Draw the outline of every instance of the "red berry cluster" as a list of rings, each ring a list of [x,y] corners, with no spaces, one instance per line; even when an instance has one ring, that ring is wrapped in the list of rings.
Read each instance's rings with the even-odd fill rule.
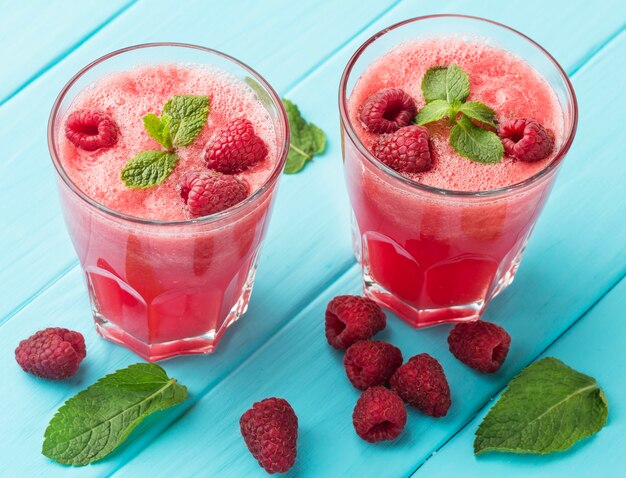
[[[415,355],[403,364],[402,352],[390,343],[370,339],[384,328],[386,324],[384,312],[373,300],[358,296],[337,296],[328,304],[326,312],[326,336],[329,344],[338,349],[346,350],[343,361],[348,379],[357,388],[364,391],[354,408],[353,424],[358,436],[369,442],[394,439],[400,435],[406,423],[407,417],[405,403],[432,417],[444,417],[451,406],[450,389],[443,369],[438,361],[427,353]],[[451,332],[449,339],[450,349],[454,356],[476,370],[487,373],[492,373],[499,369],[507,355],[511,338],[500,326],[483,321],[458,324]]]
[[[249,188],[245,182],[233,175],[249,168],[263,160],[267,156],[268,150],[264,142],[255,132],[252,124],[249,120],[242,118],[237,118],[224,128],[217,130],[204,147],[203,160],[209,171],[192,171],[187,174],[181,186],[181,195],[193,216],[203,216],[223,211],[243,201],[249,195]]]
[[[359,118],[364,127],[371,132],[381,134],[373,147],[372,153],[382,162],[397,172],[418,173],[430,170],[433,164],[430,147],[428,130],[424,127],[411,124],[417,112],[416,104],[412,97],[399,88],[387,88],[379,91],[368,98],[361,107],[359,113]]]
[[[238,118],[225,127],[216,131],[204,148],[203,159],[209,171],[190,171],[184,178],[180,186],[181,196],[193,216],[203,216],[216,213],[231,207],[245,199],[249,193],[248,185],[240,179],[232,175],[243,171],[262,161],[268,154],[267,146],[255,132],[251,122],[243,118]],[[118,140],[119,128],[116,122],[106,113],[98,110],[82,109],[69,114],[65,124],[65,135],[76,147],[90,152],[114,146]]]
[[[430,147],[429,134],[427,127],[412,124],[417,112],[415,100],[400,88],[385,88],[371,95],[361,106],[359,112],[359,120],[366,130],[381,135],[373,145],[372,152],[379,160],[397,172],[406,173],[418,173],[430,170],[434,166]],[[503,119],[498,125],[497,132],[502,141],[506,154],[515,159],[528,162],[540,161],[550,155],[554,148],[554,136],[536,121],[522,118]]]

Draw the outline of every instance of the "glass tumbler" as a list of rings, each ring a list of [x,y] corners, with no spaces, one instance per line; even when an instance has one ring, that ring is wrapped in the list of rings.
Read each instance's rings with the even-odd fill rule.
[[[393,311],[414,327],[422,327],[442,323],[478,319],[490,301],[513,281],[529,237],[546,200],[565,156],[574,138],[577,122],[577,104],[572,86],[566,74],[551,55],[531,39],[508,27],[485,19],[456,15],[435,15],[407,20],[380,31],[360,46],[347,64],[340,82],[339,100],[345,179],[353,212],[352,225],[354,252],[362,267],[362,280],[365,294]],[[524,59],[545,78],[556,94],[562,110],[564,127],[564,139],[554,160],[532,177],[511,186],[493,190],[465,192],[429,187],[402,176],[375,158],[360,141],[348,114],[347,101],[357,80],[372,62],[400,43],[442,36],[467,38],[468,42],[477,37]]]
[[[113,52],[95,61],[76,74],[61,91],[52,109],[48,130],[49,149],[56,173],[62,208],[68,230],[85,275],[96,330],[102,337],[125,346],[149,362],[180,355],[212,352],[225,330],[246,311],[254,280],[259,252],[270,217],[273,199],[289,148],[289,134],[287,117],[279,97],[268,83],[252,69],[232,57],[211,49],[183,44],[160,43],[135,46]],[[112,72],[128,70],[139,65],[152,65],[162,63],[208,65],[220,68],[243,80],[256,83],[258,100],[263,104],[275,127],[277,162],[268,180],[244,201],[225,211],[191,220],[171,221],[148,220],[129,216],[107,208],[86,195],[69,178],[60,161],[57,140],[64,116],[73,100],[84,87]]]

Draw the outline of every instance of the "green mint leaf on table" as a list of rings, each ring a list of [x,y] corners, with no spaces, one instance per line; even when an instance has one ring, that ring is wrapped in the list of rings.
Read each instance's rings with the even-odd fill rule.
[[[484,419],[477,430],[474,445],[475,454],[491,451],[544,454],[568,449],[578,440],[591,436],[600,430],[606,422],[608,414],[608,405],[605,395],[593,378],[578,372],[555,358],[547,357],[529,366],[510,382],[508,387]]]
[[[169,128],[167,123],[153,113],[151,113],[144,116],[143,119],[144,126],[149,135],[162,145],[165,149],[172,149],[172,143]]]
[[[463,113],[469,117],[478,121],[486,124],[495,128],[496,126],[495,121],[496,117],[496,113],[492,109],[486,105],[480,102],[467,102],[462,104],[459,108],[459,112]]]
[[[446,100],[437,99],[432,101],[423,107],[418,113],[414,121],[419,125],[425,125],[425,124],[437,121],[445,117],[453,117],[455,113],[454,109],[453,109]]]
[[[129,161],[125,165],[121,173],[121,179],[129,188],[146,188],[160,184],[168,177],[176,166],[179,159],[176,154],[166,151],[144,151],[139,153]]]
[[[172,144],[178,147],[182,147],[190,145],[200,133],[206,123],[209,111],[209,96],[173,96],[164,106],[162,116],[162,120],[169,129]]]
[[[113,373],[102,378],[97,382],[68,400],[59,409],[48,425],[45,433],[42,454],[62,464],[81,466],[98,460],[106,456],[122,443],[139,423],[150,414],[173,406],[187,399],[187,389],[169,377],[161,367],[155,364],[139,363]]]
[[[297,106],[289,100],[283,99],[283,103],[287,113],[289,123],[291,140],[284,173],[289,174],[296,173],[303,169],[307,161],[312,160],[314,155],[320,154],[324,152],[326,145],[326,135],[322,130],[313,124],[306,121],[302,116]]]
[[[481,163],[497,163],[503,158],[504,150],[501,140],[495,133],[481,128],[477,126],[466,116],[462,115],[451,129],[450,134],[450,144],[457,153],[462,156]]]

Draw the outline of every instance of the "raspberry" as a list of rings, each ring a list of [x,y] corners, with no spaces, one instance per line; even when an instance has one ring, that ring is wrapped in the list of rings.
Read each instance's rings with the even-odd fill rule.
[[[510,347],[510,336],[501,326],[485,321],[480,320],[472,322],[465,322],[459,323],[453,328],[448,337],[449,349],[456,358],[470,367],[484,373],[493,373],[499,370],[507,355]]]
[[[552,151],[554,147],[554,140],[553,135],[540,124],[533,120],[518,118],[502,120],[498,126],[498,136],[501,138],[506,154],[522,161],[533,162],[546,158]]]
[[[233,176],[229,176],[214,172],[202,171],[191,171],[186,174],[183,180],[180,193],[193,216],[203,216],[216,213],[232,207],[245,199],[248,194],[248,187],[244,182]]]
[[[432,168],[433,163],[430,150],[428,130],[423,126],[413,125],[402,128],[395,132],[388,135],[381,136],[378,141],[373,147],[373,154],[382,162],[393,169],[398,172],[417,173],[426,171]]]
[[[244,170],[264,159],[268,155],[268,150],[263,140],[256,135],[251,122],[240,117],[226,127],[218,131],[207,143],[204,154],[204,160],[208,168],[227,174],[237,173]]]
[[[83,109],[71,113],[67,119],[65,126],[65,134],[68,140],[72,142],[77,147],[87,151],[94,151],[100,148],[107,148],[112,146],[118,141],[118,127],[114,120],[107,114],[97,110]]]
[[[422,353],[411,358],[394,373],[390,381],[391,386],[405,402],[426,414],[435,417],[441,417],[446,415],[451,404],[449,385],[442,367],[437,360],[428,354]]]
[[[81,362],[86,356],[84,337],[80,333],[63,328],[48,328],[37,332],[27,339],[22,340],[15,351],[16,360],[23,370],[36,376],[47,379],[60,380],[73,376],[78,370]]]
[[[254,404],[252,408],[246,411],[240,418],[240,425],[241,433],[248,448],[260,465],[269,473],[285,473],[294,465],[297,451],[296,445],[298,433],[298,419],[293,409],[286,400],[279,398],[268,398]]]
[[[358,400],[353,412],[353,423],[356,433],[364,440],[371,443],[387,440],[393,440],[400,435],[407,421],[407,412],[401,398],[394,392],[382,386],[375,386],[364,391]]]
[[[370,299],[359,296],[346,296],[336,296],[329,302],[325,315],[325,332],[329,344],[338,349],[346,349],[355,342],[368,339],[386,327],[386,317],[380,306]]]
[[[362,105],[359,113],[359,117],[364,126],[370,131],[376,133],[391,133],[402,127],[409,125],[417,113],[417,109],[414,100],[406,93],[402,89],[396,88],[390,88],[381,90],[369,97]]]
[[[398,348],[384,341],[373,340],[356,342],[348,348],[344,356],[344,364],[348,378],[353,385],[361,391],[373,386],[386,384],[391,376],[397,368],[401,366],[403,360],[401,352]]]

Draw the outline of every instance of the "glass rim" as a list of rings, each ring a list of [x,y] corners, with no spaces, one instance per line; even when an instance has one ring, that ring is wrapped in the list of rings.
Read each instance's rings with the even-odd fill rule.
[[[338,99],[341,123],[349,138],[363,156],[372,164],[388,176],[412,188],[435,194],[454,197],[489,197],[520,190],[546,176],[560,164],[571,146],[577,129],[578,117],[578,105],[576,95],[568,75],[554,57],[538,43],[519,31],[501,23],[476,16],[457,14],[434,14],[424,16],[414,17],[394,24],[379,31],[366,40],[353,54],[347,64],[340,79]],[[541,170],[523,181],[503,187],[481,191],[462,191],[429,186],[403,176],[374,157],[362,143],[355,131],[347,111],[347,98],[346,93],[348,80],[355,64],[365,50],[379,38],[403,26],[421,21],[440,18],[452,18],[463,19],[486,23],[497,26],[517,35],[539,50],[550,62],[555,68],[565,85],[573,111],[571,125],[566,134],[566,138],[553,160]]]
[[[212,223],[236,214],[252,201],[260,197],[277,182],[283,171],[289,149],[290,137],[287,114],[279,96],[270,84],[257,72],[246,64],[227,54],[214,49],[192,44],[176,42],[149,42],[130,46],[115,50],[92,61],[78,71],[63,87],[55,100],[49,117],[47,130],[48,140],[48,149],[57,173],[72,192],[87,204],[108,215],[125,221],[147,225],[170,226],[176,226]],[[235,206],[213,214],[196,218],[180,220],[158,220],[143,218],[122,213],[106,206],[88,196],[71,180],[60,162],[54,130],[59,109],[68,92],[82,76],[96,66],[112,58],[131,51],[158,47],[170,47],[191,49],[215,55],[233,63],[244,70],[265,89],[277,108],[280,121],[285,133],[281,149],[278,154],[278,160],[269,178],[252,194]]]

